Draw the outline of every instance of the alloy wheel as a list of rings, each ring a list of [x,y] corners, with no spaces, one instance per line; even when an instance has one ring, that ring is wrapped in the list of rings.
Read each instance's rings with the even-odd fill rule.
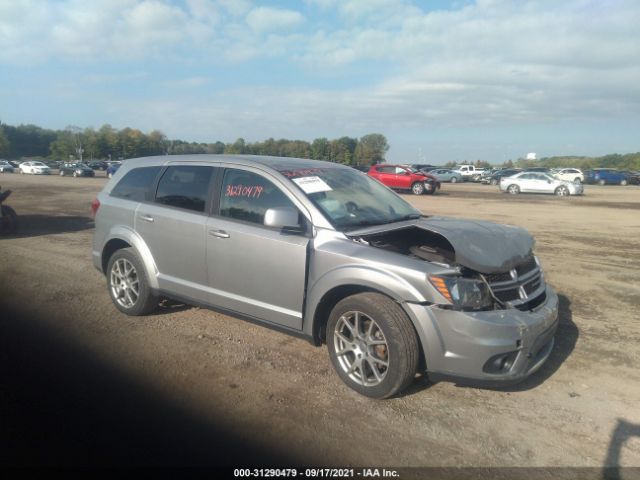
[[[113,265],[110,274],[110,280],[111,290],[114,298],[118,304],[125,308],[132,308],[136,303],[139,296],[139,281],[137,272],[133,264],[124,258],[119,258]]]
[[[378,324],[370,316],[358,311],[348,311],[339,318],[333,333],[334,347],[340,368],[348,375],[351,380],[360,385],[370,387],[380,384],[384,379],[387,373],[389,365],[389,354],[387,341]]]

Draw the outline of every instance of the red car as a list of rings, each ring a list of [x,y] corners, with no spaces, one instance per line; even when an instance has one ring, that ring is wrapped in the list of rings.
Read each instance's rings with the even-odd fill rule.
[[[440,187],[440,182],[434,177],[425,173],[417,171],[410,167],[400,165],[380,164],[369,167],[368,175],[376,179],[386,186],[396,190],[410,190],[413,194],[420,195],[425,193],[432,194]]]

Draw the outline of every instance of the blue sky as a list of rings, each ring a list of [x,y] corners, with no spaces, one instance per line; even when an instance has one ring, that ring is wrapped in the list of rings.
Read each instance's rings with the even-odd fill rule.
[[[307,0],[293,1],[208,0],[0,0],[0,121],[10,124],[31,123],[52,129],[71,125],[98,128],[106,122],[117,128],[161,129],[169,138],[193,141],[261,141],[269,137],[311,140],[318,137],[361,136],[368,133],[384,133],[391,146],[388,161],[443,163],[450,160],[486,160],[497,163],[536,152],[538,156],[640,152],[640,2],[633,0],[502,1]]]

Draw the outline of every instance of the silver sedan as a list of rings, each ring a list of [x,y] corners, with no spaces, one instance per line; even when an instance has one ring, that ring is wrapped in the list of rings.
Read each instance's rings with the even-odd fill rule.
[[[554,178],[546,174],[537,172],[523,172],[512,176],[501,178],[500,185],[500,190],[511,194],[528,193],[541,193],[554,194],[559,196],[578,195],[583,194],[584,190],[582,184],[565,181]]]

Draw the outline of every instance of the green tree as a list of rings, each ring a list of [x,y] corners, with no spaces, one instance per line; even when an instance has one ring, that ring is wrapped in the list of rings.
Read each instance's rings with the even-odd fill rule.
[[[8,154],[10,145],[7,137],[4,131],[4,127],[0,122],[0,156],[3,156]]]
[[[390,149],[386,138],[383,134],[373,133],[361,137],[357,144],[355,151],[355,156],[356,164],[361,165],[370,165],[384,161],[386,152]]]

